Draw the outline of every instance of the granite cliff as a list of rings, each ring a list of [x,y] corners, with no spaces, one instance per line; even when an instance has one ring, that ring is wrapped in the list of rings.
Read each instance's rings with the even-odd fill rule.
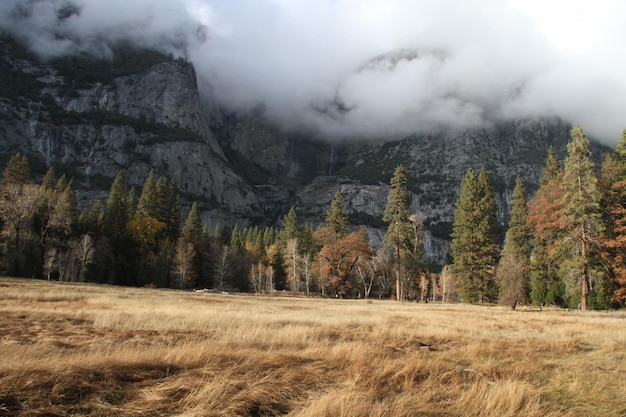
[[[510,198],[516,176],[521,175],[531,193],[537,187],[548,147],[552,144],[562,155],[569,138],[569,124],[556,120],[511,121],[469,131],[442,130],[431,134],[376,140],[331,140],[300,132],[285,132],[265,119],[262,107],[240,114],[222,112],[218,103],[206,107],[210,97],[199,97],[195,71],[190,63],[147,51],[120,50],[112,62],[81,55],[41,63],[9,38],[0,41],[0,162],[5,162],[13,153],[22,152],[32,160],[34,171],[41,174],[49,164],[74,177],[84,205],[104,196],[114,176],[121,170],[130,183],[141,186],[149,171],[175,179],[185,202],[199,201],[205,222],[211,227],[217,223],[274,224],[295,204],[300,220],[315,224],[322,222],[336,189],[342,191],[351,224],[366,224],[374,241],[379,242],[383,232],[382,213],[386,205],[389,180],[397,164],[403,164],[409,173],[412,212],[425,215],[428,232],[424,248],[430,259],[438,263],[445,263],[457,189],[467,167],[487,168],[496,190],[500,221],[506,222]]]

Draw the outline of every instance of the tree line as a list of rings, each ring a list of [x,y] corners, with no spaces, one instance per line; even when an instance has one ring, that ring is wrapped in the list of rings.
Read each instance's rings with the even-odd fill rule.
[[[3,233],[0,260],[0,272],[7,275],[59,280],[187,289],[192,288],[269,293],[277,291],[351,298],[362,297],[394,298],[398,300],[436,300],[478,303],[528,304],[601,309],[625,306],[626,290],[626,130],[614,152],[606,156],[599,170],[590,159],[589,140],[579,126],[573,128],[566,158],[561,162],[553,148],[549,149],[539,188],[530,201],[522,180],[517,177],[507,228],[499,224],[493,188],[484,167],[478,174],[470,167],[461,182],[455,210],[451,245],[453,262],[436,274],[429,270],[423,255],[424,216],[411,213],[407,174],[401,165],[394,170],[383,220],[388,225],[381,247],[373,247],[365,227],[349,227],[341,192],[337,190],[323,223],[316,227],[299,222],[293,206],[276,227],[218,225],[212,231],[202,222],[198,206],[194,202],[182,223],[180,195],[174,182],[150,173],[139,191],[129,186],[121,173],[116,176],[105,202],[96,201],[87,213],[79,210],[72,180],[57,177],[50,168],[39,184],[33,183],[27,159],[18,153],[8,162],[0,187],[0,220]]]
[[[202,222],[198,205],[194,203],[182,223],[180,198],[175,182],[150,172],[140,190],[128,185],[122,173],[115,177],[105,202],[97,201],[85,214],[80,210],[73,182],[64,176],[58,178],[51,167],[38,184],[34,183],[27,158],[17,153],[7,164],[0,187],[0,220],[3,233],[0,257],[0,273],[6,275],[77,282],[91,282],[133,286],[152,286],[170,288],[212,288],[219,291],[247,291],[269,293],[281,291],[304,294],[320,294],[333,297],[389,297],[399,289],[405,298],[417,296],[419,284],[413,277],[427,275],[421,256],[421,223],[414,219],[410,229],[394,229],[389,238],[403,254],[399,265],[407,279],[400,279],[391,273],[394,262],[385,249],[373,249],[364,226],[350,231],[341,193],[336,193],[324,223],[316,228],[299,222],[293,206],[277,227],[247,227],[218,225],[212,231]],[[396,204],[401,207],[402,222],[408,218],[408,196],[404,171],[401,167],[396,171],[403,178]]]
[[[518,176],[512,198],[512,206],[507,230],[502,243],[502,229],[497,220],[497,209],[493,192],[486,171],[482,169],[478,175],[470,167],[462,181],[456,206],[452,238],[453,272],[459,285],[459,294],[466,301],[476,303],[499,301],[514,308],[520,304],[549,305],[586,310],[624,307],[626,297],[626,129],[614,152],[605,157],[600,169],[596,169],[590,157],[589,141],[580,125],[572,129],[565,159],[561,161],[553,148],[549,149],[538,191],[528,200],[524,185]]]

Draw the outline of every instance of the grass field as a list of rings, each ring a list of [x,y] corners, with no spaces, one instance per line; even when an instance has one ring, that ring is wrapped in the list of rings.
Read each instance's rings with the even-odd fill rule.
[[[375,301],[242,296],[0,279],[0,416],[296,416],[300,417],[351,416],[626,416],[626,316],[623,312],[589,313],[554,311],[511,311],[503,308],[445,304],[422,304]]]

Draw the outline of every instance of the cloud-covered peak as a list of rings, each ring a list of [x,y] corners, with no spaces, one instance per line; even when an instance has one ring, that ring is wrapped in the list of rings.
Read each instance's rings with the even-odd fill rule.
[[[111,46],[122,41],[184,55],[193,62],[202,85],[209,85],[213,99],[232,111],[264,107],[266,116],[289,129],[306,129],[325,137],[390,137],[435,129],[485,126],[500,119],[556,116],[583,126],[588,134],[614,144],[626,124],[626,54],[620,43],[626,36],[621,22],[626,15],[626,6],[615,0],[585,5],[585,14],[577,3],[549,0],[522,2],[515,0],[477,0],[461,1],[391,0],[383,2],[371,0],[132,0],[4,0],[0,5],[0,27],[27,42],[41,56],[87,51],[105,57]],[[573,21],[584,35],[585,43],[562,43]],[[588,16],[587,22],[573,19]]]

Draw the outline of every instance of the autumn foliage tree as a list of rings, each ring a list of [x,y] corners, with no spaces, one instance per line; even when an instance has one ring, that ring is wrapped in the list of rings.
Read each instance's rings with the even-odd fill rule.
[[[343,296],[348,296],[352,291],[355,285],[357,269],[357,265],[372,256],[372,251],[364,233],[359,231],[352,232],[342,237],[336,234],[329,227],[322,227],[316,231],[316,239],[323,244],[318,256],[319,258],[319,269],[322,291],[329,295]]]
[[[564,213],[564,192],[560,185],[563,177],[563,168],[554,148],[550,147],[540,182],[540,187],[528,204],[528,224],[531,235],[532,249],[529,267],[530,271],[531,299],[534,304],[539,305],[546,304],[563,305],[565,301],[565,290],[564,285],[559,275],[559,269],[565,257],[561,243],[565,234],[564,226],[562,220]]]

